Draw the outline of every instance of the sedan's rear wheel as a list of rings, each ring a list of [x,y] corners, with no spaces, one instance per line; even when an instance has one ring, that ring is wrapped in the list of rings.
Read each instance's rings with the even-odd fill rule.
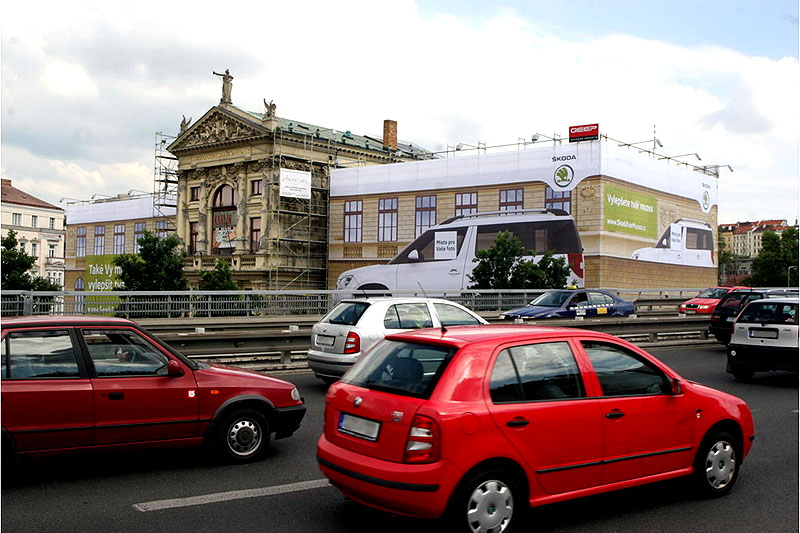
[[[706,436],[699,449],[695,462],[695,471],[694,475],[697,489],[702,497],[718,497],[727,494],[732,488],[738,477],[740,456],[741,458],[740,447],[737,440],[727,432],[716,432]]]
[[[269,426],[263,415],[255,410],[243,409],[235,412],[227,418],[221,427],[217,444],[223,456],[236,462],[248,462],[258,459],[263,453],[269,443],[270,435]]]

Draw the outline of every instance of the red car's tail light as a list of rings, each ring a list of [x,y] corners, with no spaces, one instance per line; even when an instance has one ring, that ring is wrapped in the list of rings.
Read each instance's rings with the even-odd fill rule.
[[[416,415],[413,420],[409,433],[404,458],[404,462],[409,463],[429,463],[437,461],[440,455],[440,434],[437,422],[429,417],[420,415]]]
[[[344,348],[344,353],[349,354],[358,353],[360,350],[360,339],[359,335],[353,332],[349,332],[347,336]]]

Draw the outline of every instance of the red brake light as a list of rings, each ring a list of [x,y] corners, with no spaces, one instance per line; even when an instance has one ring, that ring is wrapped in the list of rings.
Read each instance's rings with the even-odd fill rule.
[[[437,422],[431,418],[420,415],[416,415],[412,422],[406,446],[404,458],[404,462],[409,463],[429,463],[437,461],[440,455],[440,433]]]
[[[344,348],[344,353],[349,354],[358,353],[360,350],[360,339],[359,335],[353,332],[349,332],[347,336]]]

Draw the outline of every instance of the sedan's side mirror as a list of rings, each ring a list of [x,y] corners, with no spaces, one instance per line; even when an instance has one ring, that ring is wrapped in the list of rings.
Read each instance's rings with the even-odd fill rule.
[[[680,395],[683,393],[682,389],[682,385],[679,379],[677,378],[673,378],[672,381],[672,394],[678,396],[676,395]]]
[[[418,261],[419,259],[419,253],[416,249],[411,251],[408,255],[408,259],[411,261]]]
[[[179,377],[184,375],[184,371],[178,362],[171,359],[168,363],[168,375],[174,377]]]

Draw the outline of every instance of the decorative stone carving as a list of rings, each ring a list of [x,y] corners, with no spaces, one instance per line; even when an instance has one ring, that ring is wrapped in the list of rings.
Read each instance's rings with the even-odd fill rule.
[[[275,117],[276,105],[271,99],[269,103],[267,103],[266,99],[263,99],[264,105],[265,106],[264,119]]]
[[[180,132],[181,134],[185,132],[188,128],[192,120],[191,116],[187,122],[187,120],[184,114],[181,122],[180,125]]]
[[[221,113],[215,112],[204,121],[197,125],[196,129],[182,142],[179,148],[184,148],[235,140],[247,138],[254,136],[260,135],[261,133],[252,128]]]

